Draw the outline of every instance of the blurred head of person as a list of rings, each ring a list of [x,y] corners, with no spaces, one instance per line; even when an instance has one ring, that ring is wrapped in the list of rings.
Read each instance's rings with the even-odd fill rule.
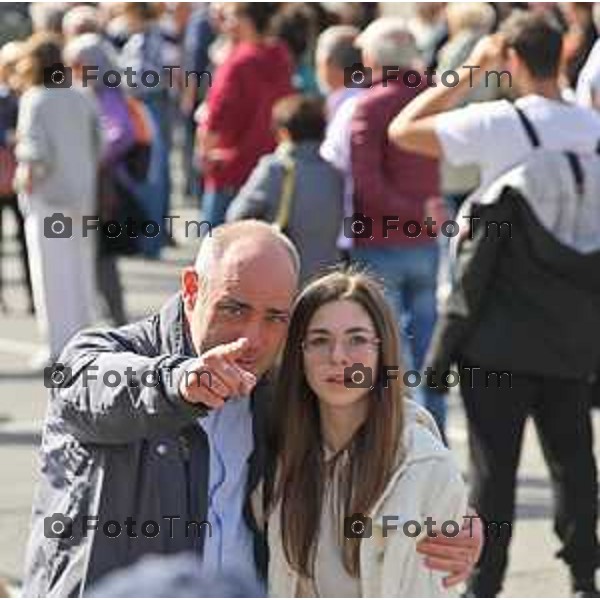
[[[600,34],[600,2],[595,2],[592,9],[592,18],[593,24],[597,32]]]
[[[362,62],[364,66],[373,69],[373,81],[382,76],[382,67],[391,66],[401,69],[407,69],[416,68],[422,70],[423,66],[419,52],[416,45],[414,37],[405,21],[401,18],[389,17],[382,17],[374,21],[363,31],[359,35],[356,40],[357,47],[361,50]]]
[[[23,52],[21,58],[17,64],[16,69],[16,74],[21,88],[26,89],[30,87],[43,85],[45,72],[58,64],[62,63],[62,42],[60,36],[48,33],[35,33],[24,43]]]
[[[326,124],[323,101],[319,98],[297,94],[286,97],[278,101],[273,107],[273,127],[279,142],[296,144],[304,142],[319,142],[323,140]]]
[[[5,44],[0,48],[0,83],[8,87],[14,92],[19,92],[19,81],[17,75],[17,65],[23,57],[25,46],[25,42],[19,41],[13,41]]]
[[[327,468],[322,450],[327,445],[337,458],[345,454],[349,460],[339,463],[341,487],[336,502],[337,522],[341,524],[344,515],[368,513],[386,486],[400,456],[404,420],[402,375],[386,383],[385,366],[400,365],[400,345],[396,321],[379,284],[369,276],[356,272],[335,271],[310,282],[295,301],[278,377],[275,436],[279,469],[273,501],[281,501],[283,544],[287,560],[294,570],[305,576],[312,576],[314,551],[318,535]],[[356,576],[359,571],[359,540],[345,538],[340,531],[344,564],[349,573]],[[329,434],[336,428],[345,430],[345,439],[339,439],[338,447],[331,447]],[[360,386],[354,385],[349,372],[366,375]]]
[[[450,38],[465,33],[485,35],[491,31],[496,20],[496,15],[494,10],[490,4],[483,2],[450,2],[446,8],[446,16]]]
[[[64,48],[63,55],[66,65],[72,68],[73,82],[78,85],[83,85],[85,79],[86,86],[94,89],[103,86],[109,87],[114,81],[111,77],[110,71],[115,71],[116,59],[111,46],[101,35],[94,33],[87,33],[78,36],[69,41]]]
[[[269,35],[271,31],[272,20],[279,8],[278,3],[264,2],[234,2],[230,3],[223,3],[222,12],[222,31],[234,42],[259,42]]]
[[[359,32],[358,28],[348,25],[334,25],[324,30],[318,37],[315,52],[315,61],[317,77],[321,90],[326,94],[344,87],[344,72],[346,68],[350,68],[361,61],[361,51],[354,45]]]
[[[100,30],[100,25],[98,9],[89,5],[76,6],[68,11],[64,16],[62,24],[62,31],[65,38],[68,41],[79,35],[90,33],[98,33]]]
[[[379,16],[380,12],[378,3],[374,2],[335,2],[331,3],[325,3],[332,17],[331,24],[350,25],[362,29],[366,27],[369,23]]]
[[[315,40],[317,27],[316,16],[312,9],[306,3],[289,3],[285,5],[274,15],[271,26],[271,33],[276,37],[286,43],[295,62],[298,63],[302,60],[308,48],[312,46]]]
[[[447,7],[448,3],[442,2],[419,2],[415,4],[415,9],[417,18],[424,23],[435,24],[444,17],[444,9]]]
[[[513,85],[518,93],[524,93],[533,86],[540,83],[547,82],[553,85],[557,82],[560,67],[563,42],[563,33],[556,21],[550,14],[543,12],[535,12],[516,10],[501,25],[499,32],[503,37],[505,49],[505,66],[511,72]]]
[[[59,35],[62,34],[62,26],[64,15],[69,9],[68,3],[58,2],[35,2],[30,4],[30,15],[32,23],[32,28],[34,33],[51,33]]]
[[[129,34],[140,33],[146,31],[161,15],[164,9],[162,3],[142,2],[130,2],[128,3],[123,3],[121,15],[126,25]]]
[[[586,2],[561,2],[559,5],[560,10],[569,28],[575,28],[584,30],[593,24],[593,14],[594,3]]]

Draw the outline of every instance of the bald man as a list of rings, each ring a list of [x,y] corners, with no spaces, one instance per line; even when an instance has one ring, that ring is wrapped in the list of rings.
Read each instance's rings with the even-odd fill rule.
[[[33,523],[26,561],[24,596],[84,596],[89,585],[111,570],[130,564],[145,554],[193,550],[203,557],[201,564],[208,577],[233,572],[258,596],[265,594],[267,551],[264,537],[256,527],[249,506],[249,495],[263,476],[266,465],[265,407],[269,400],[269,373],[285,340],[292,302],[298,287],[299,255],[290,241],[265,223],[249,220],[220,226],[203,242],[194,266],[183,270],[180,291],[156,316],[118,329],[81,332],[67,347],[52,377],[45,378],[51,394],[42,443],[40,480],[34,502]],[[475,538],[464,536],[424,546],[430,566],[450,572],[449,584],[466,578],[479,551],[480,529],[475,528]]]

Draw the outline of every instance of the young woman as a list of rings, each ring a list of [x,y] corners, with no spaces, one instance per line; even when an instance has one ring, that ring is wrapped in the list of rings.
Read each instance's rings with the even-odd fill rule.
[[[455,521],[459,527],[446,526],[447,535],[456,535],[466,509],[466,490],[460,473],[428,413],[404,398],[401,369],[386,385],[385,369],[400,365],[399,339],[395,319],[378,284],[366,275],[353,272],[333,272],[307,285],[294,307],[277,390],[276,440],[278,463],[267,507],[269,547],[269,587],[271,596],[314,597],[415,597],[447,595],[442,583],[443,573],[427,569],[416,549],[417,524],[405,526],[408,521],[418,521],[423,533],[428,533],[425,521],[432,518],[438,530],[445,521]],[[361,537],[361,518],[366,530]],[[366,380],[358,387],[363,373]]]

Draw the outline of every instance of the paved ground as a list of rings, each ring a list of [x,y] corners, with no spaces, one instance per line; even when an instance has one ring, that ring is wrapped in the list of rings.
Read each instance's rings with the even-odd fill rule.
[[[20,275],[15,257],[16,247],[12,239],[5,249],[7,255],[3,266],[6,282],[5,298],[13,309],[9,315],[0,314],[0,576],[17,586],[22,573],[24,548],[28,533],[28,523],[36,470],[36,450],[45,409],[45,390],[40,376],[33,375],[26,364],[40,345],[33,319],[23,313],[24,298],[17,280]],[[504,595],[508,597],[522,597],[567,596],[569,592],[565,571],[553,555],[557,548],[550,521],[551,507],[551,491],[537,441],[533,432],[529,429],[524,447],[518,490],[519,521],[516,527],[509,572]],[[133,319],[151,313],[178,287],[178,272],[194,255],[194,242],[187,240],[174,250],[167,250],[162,261],[122,260],[128,310]],[[464,465],[466,456],[464,418],[457,398],[452,398],[450,415],[450,437],[452,445]],[[188,210],[188,218],[195,218],[194,211]],[[599,431],[600,421],[596,417],[595,428]]]

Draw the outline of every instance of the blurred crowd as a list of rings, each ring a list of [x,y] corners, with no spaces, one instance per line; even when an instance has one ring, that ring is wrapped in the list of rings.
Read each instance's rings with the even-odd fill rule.
[[[384,280],[402,332],[405,366],[422,369],[439,313],[452,288],[454,264],[449,235],[414,236],[401,226],[387,236],[380,223],[388,215],[419,224],[431,216],[438,223],[459,218],[471,198],[516,162],[477,165],[475,145],[454,120],[438,121],[436,144],[457,149],[457,157],[429,150],[424,132],[398,125],[398,144],[387,137],[395,117],[427,87],[407,85],[401,77],[382,86],[381,67],[392,65],[403,71],[433,69],[439,73],[462,68],[484,36],[503,30],[529,70],[514,86],[501,77],[474,85],[452,109],[533,95],[578,108],[574,129],[561,120],[549,146],[560,148],[560,137],[585,132],[564,149],[591,149],[600,131],[600,4],[572,2],[498,3],[414,3],[404,18],[383,15],[379,3],[67,3],[41,2],[22,7],[5,3],[0,56],[0,235],[5,209],[15,214],[29,312],[35,315],[49,349],[34,361],[39,368],[55,360],[72,334],[97,320],[99,310],[117,326],[128,322],[118,262],[123,254],[159,259],[164,246],[179,243],[167,229],[138,237],[94,235],[78,226],[86,215],[97,215],[100,223],[158,221],[173,213],[174,169],[182,174],[187,205],[198,207],[198,217],[215,227],[225,222],[252,218],[271,222],[294,241],[301,255],[303,282],[324,268],[342,262],[363,264]],[[511,22],[519,13],[539,14],[558,32],[557,65],[547,72],[530,57],[544,25]],[[420,386],[415,393],[445,431],[446,395]],[[110,86],[111,78],[129,69],[162,73],[157,85]],[[353,77],[359,64],[373,73],[373,86],[358,85]],[[61,83],[47,79],[58,64],[64,64]],[[83,87],[89,65],[97,69],[98,78]],[[521,107],[543,116],[545,108],[532,102]],[[0,309],[9,310],[2,296],[2,273],[0,264]],[[491,560],[500,572],[505,556]],[[499,140],[497,153],[512,153]],[[162,67],[177,65],[169,78]],[[531,134],[526,115],[524,129]]]

